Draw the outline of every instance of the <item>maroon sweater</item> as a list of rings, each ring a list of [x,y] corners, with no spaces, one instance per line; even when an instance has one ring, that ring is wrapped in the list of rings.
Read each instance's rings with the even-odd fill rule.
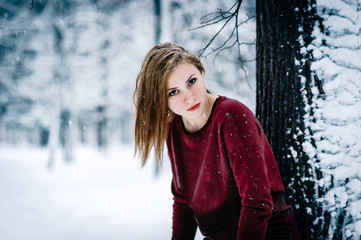
[[[273,212],[283,210],[289,207],[284,202],[283,194],[284,190],[277,165],[270,146],[257,119],[247,107],[238,101],[219,96],[214,104],[208,121],[199,131],[192,133],[186,132],[180,116],[176,116],[170,123],[167,141],[168,152],[173,172],[172,191],[174,197],[173,212],[173,228],[172,239],[193,239],[198,225],[203,235],[210,239],[244,239],[248,240],[255,239],[264,239],[267,230],[267,226]]]

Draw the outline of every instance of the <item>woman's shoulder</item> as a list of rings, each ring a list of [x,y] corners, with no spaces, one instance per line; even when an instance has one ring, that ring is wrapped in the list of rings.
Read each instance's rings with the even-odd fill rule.
[[[224,96],[220,96],[216,111],[215,111],[217,116],[220,117],[238,117],[240,116],[247,117],[248,114],[250,118],[254,116],[252,112],[246,105],[239,101],[231,98],[228,98]]]

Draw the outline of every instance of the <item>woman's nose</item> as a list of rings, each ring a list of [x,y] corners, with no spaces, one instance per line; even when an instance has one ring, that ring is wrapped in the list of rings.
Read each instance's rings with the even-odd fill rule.
[[[189,104],[190,103],[194,103],[195,98],[195,94],[193,92],[189,91],[188,90],[185,94],[185,98],[184,99],[185,103]]]

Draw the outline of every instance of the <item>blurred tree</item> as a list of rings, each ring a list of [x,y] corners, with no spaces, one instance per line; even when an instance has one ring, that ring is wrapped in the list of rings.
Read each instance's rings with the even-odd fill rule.
[[[1,1],[0,6],[0,23],[1,27],[0,36],[0,124],[0,141],[4,140],[8,140],[15,144],[19,143],[21,139],[26,138],[29,132],[35,131],[30,120],[24,122],[23,115],[31,113],[31,110],[35,103],[29,94],[24,94],[24,89],[21,88],[24,84],[25,79],[31,75],[34,71],[27,65],[36,58],[37,54],[31,47],[32,33],[38,31],[32,27],[33,20],[42,12],[46,5],[46,1],[44,1],[34,4],[34,11],[30,13],[29,12],[23,13],[21,9],[30,7],[30,3],[25,1]],[[28,138],[32,144],[40,144],[35,138]]]
[[[108,68],[109,62],[109,58],[108,60],[110,46],[110,42],[107,38],[100,47],[99,51],[101,56],[100,60],[100,64],[102,71],[100,79],[101,83],[101,94],[100,92],[101,103],[96,107],[97,121],[97,143],[100,148],[104,148],[107,146],[109,137],[108,122],[109,122],[108,109],[110,104],[108,96],[109,92],[109,66]]]
[[[67,36],[67,31],[76,31],[69,23],[71,20],[71,14],[78,8],[78,2],[71,0],[64,0],[66,1],[53,2],[48,9],[48,13],[56,17],[51,18],[51,23],[53,31],[53,52],[55,56],[55,60],[53,66],[53,77],[52,81],[53,95],[51,99],[52,105],[51,109],[53,118],[50,123],[50,153],[48,166],[51,167],[53,165],[55,152],[60,139],[60,141],[64,150],[64,159],[67,161],[73,161],[74,135],[73,133],[74,129],[73,123],[74,114],[72,101],[67,101],[68,98],[73,99],[74,79],[70,77],[69,60],[70,50],[66,44]]]
[[[161,27],[162,19],[162,7],[161,9],[162,1],[160,0],[154,0],[154,11],[156,20],[155,21],[155,44],[161,43],[160,42],[161,37],[161,33],[162,25]]]

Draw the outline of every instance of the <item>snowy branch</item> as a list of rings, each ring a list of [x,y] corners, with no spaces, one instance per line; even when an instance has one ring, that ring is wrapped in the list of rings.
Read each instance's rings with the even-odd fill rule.
[[[323,55],[323,57],[319,59],[321,59],[325,57],[327,58],[336,65],[341,67],[353,70],[357,70],[357,71],[361,72],[361,67],[357,66],[356,67],[353,63],[344,61],[337,60],[330,56],[330,54],[329,54],[324,51],[320,49],[320,53],[321,51]]]

